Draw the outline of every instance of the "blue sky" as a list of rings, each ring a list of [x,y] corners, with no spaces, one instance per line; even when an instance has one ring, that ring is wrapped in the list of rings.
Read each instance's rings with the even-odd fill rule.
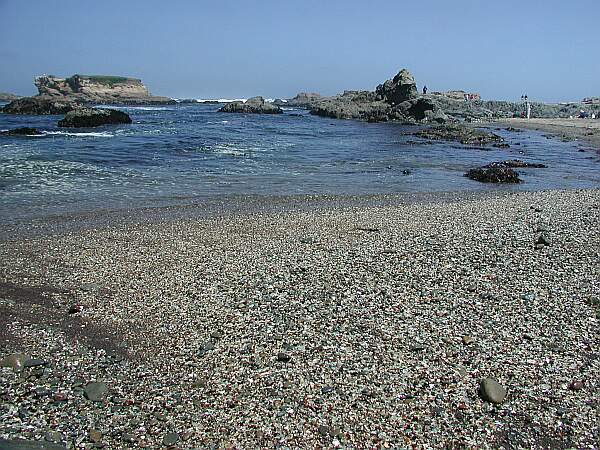
[[[76,73],[127,75],[140,77],[153,93],[181,97],[245,97],[259,94],[268,97],[289,97],[300,91],[313,91],[329,95],[348,89],[371,89],[406,66],[415,76],[419,85],[427,84],[430,90],[464,89],[481,93],[484,98],[517,99],[526,92],[531,98],[546,101],[576,100],[586,96],[600,96],[600,0],[506,0],[498,1],[470,0],[390,1],[318,0],[291,1],[284,0],[142,1],[0,0],[0,91],[34,94],[33,76],[44,73],[67,76]]]

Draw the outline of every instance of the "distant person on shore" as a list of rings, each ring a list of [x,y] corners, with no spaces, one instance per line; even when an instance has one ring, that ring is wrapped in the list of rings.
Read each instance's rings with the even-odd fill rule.
[[[424,96],[425,95],[427,94],[427,90],[428,90],[427,86],[425,85],[422,90]]]

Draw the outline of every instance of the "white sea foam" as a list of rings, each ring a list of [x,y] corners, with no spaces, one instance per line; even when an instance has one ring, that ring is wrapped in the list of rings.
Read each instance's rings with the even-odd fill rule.
[[[156,106],[138,106],[116,105],[97,105],[96,108],[109,109],[130,110],[156,111],[172,110],[172,108]]]
[[[60,135],[69,136],[90,137],[114,137],[114,134],[106,132],[79,132],[57,131],[43,131],[42,133],[45,135]]]
[[[227,99],[222,98],[218,99],[196,99],[197,103],[215,102],[215,101],[221,103],[242,102],[246,102],[247,99],[243,98],[233,99]]]

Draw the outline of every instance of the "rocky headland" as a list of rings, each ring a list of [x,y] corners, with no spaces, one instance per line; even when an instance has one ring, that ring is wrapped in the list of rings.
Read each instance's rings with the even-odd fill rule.
[[[235,101],[227,104],[220,108],[218,112],[237,113],[266,114],[279,114],[283,113],[282,109],[276,105],[265,101],[263,97],[258,96],[247,99],[245,102],[239,101]]]
[[[515,102],[492,100],[481,100],[480,94],[458,90],[419,94],[416,81],[408,70],[402,68],[394,78],[388,80],[376,87],[374,91],[365,91],[347,90],[335,96],[326,97],[315,94],[300,93],[295,97],[287,100],[286,105],[309,108],[312,114],[327,117],[343,119],[354,119],[372,122],[397,121],[410,124],[456,122],[460,121],[477,122],[518,117],[524,113],[525,106],[524,102]],[[588,113],[600,114],[600,103],[596,98],[590,97],[579,102],[557,103],[530,102],[532,118],[564,118],[575,117],[583,110]]]
[[[0,110],[10,114],[50,115],[55,114],[64,114],[80,106],[99,104],[146,105],[175,104],[175,100],[166,97],[152,96],[139,79],[114,76],[101,76],[77,75],[67,78],[60,78],[49,75],[35,77],[35,84],[38,90],[38,95],[30,97],[23,97],[14,99]]]

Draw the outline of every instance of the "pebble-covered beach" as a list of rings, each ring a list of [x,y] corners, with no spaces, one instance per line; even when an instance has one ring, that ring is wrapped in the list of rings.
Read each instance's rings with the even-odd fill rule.
[[[454,200],[406,202],[265,212],[110,225],[0,240],[0,363],[0,448],[20,448],[15,439],[45,442],[45,448],[282,448],[598,448],[600,440],[600,189],[484,195]]]

